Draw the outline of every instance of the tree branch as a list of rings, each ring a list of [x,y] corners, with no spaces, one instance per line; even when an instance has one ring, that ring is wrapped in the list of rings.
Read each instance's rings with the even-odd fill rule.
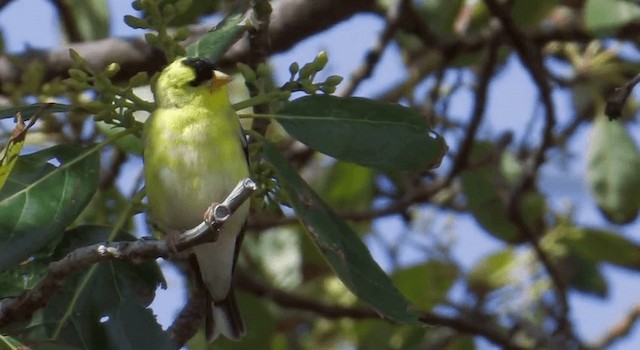
[[[84,269],[98,262],[114,260],[122,260],[129,261],[154,259],[159,257],[168,258],[172,253],[166,241],[139,240],[128,242],[122,242],[100,243],[76,249],[60,260],[50,264],[46,275],[33,289],[26,291],[17,297],[3,299],[0,303],[0,326],[4,326],[16,320],[26,319],[39,309],[44,307],[53,294],[63,287],[65,279],[69,277],[74,273]]]
[[[175,349],[181,349],[188,340],[191,339],[201,326],[204,319],[207,308],[207,291],[203,288],[192,288],[188,297],[187,302],[171,325],[167,330],[168,337],[172,340],[175,346]]]
[[[63,27],[66,34],[69,42],[79,42],[83,41],[83,38],[77,24],[71,4],[67,1],[61,0],[50,0],[50,1],[57,11]]]
[[[152,74],[161,69],[166,63],[164,57],[160,51],[148,45],[144,39],[140,37],[123,39],[111,38],[89,42],[72,44],[64,48],[49,51],[33,49],[11,58],[0,54],[0,85],[19,84],[23,65],[35,61],[40,62],[43,66],[44,81],[49,81],[57,77],[66,78],[68,69],[72,67],[72,61],[68,54],[70,47],[80,53],[94,70],[101,71],[113,62],[121,65],[121,71],[113,78],[117,81],[125,81],[137,73],[143,71]],[[375,11],[375,0],[357,0],[345,2],[338,0],[315,1],[309,0],[282,0],[275,3],[268,31],[268,37],[271,44],[268,49],[268,55],[284,51],[306,38],[347,19],[357,13]],[[222,70],[233,71],[237,62],[248,62],[252,58],[248,40],[245,38],[236,43],[219,62]],[[186,46],[211,30],[211,25],[205,26],[189,26],[191,38],[184,42]]]
[[[114,260],[132,261],[154,259],[161,257],[166,259],[177,252],[185,250],[205,241],[216,239],[216,235],[233,212],[238,209],[255,189],[255,185],[250,179],[243,179],[221,204],[212,205],[213,218],[214,220],[211,224],[204,222],[196,227],[181,234],[177,242],[170,244],[166,241],[140,240],[136,241],[101,243],[75,249],[63,258],[48,265],[48,272],[33,289],[24,292],[17,297],[0,300],[0,327],[16,320],[26,319],[39,309],[45,306],[50,298],[64,285],[64,281],[74,273],[100,262]]]
[[[452,179],[467,166],[467,162],[469,158],[477,131],[484,116],[487,104],[488,89],[497,61],[497,54],[499,46],[498,36],[495,36],[490,42],[487,52],[487,56],[479,72],[472,115],[470,120],[467,124],[467,129],[463,140],[459,148],[451,170],[446,178],[450,181]]]
[[[393,38],[400,25],[400,20],[404,17],[403,12],[408,8],[412,6],[411,2],[407,0],[398,0],[396,4],[389,6],[386,18],[386,24],[375,45],[367,54],[363,64],[351,75],[351,80],[341,94],[343,96],[351,96],[362,82],[366,79],[370,77],[381,58],[384,51]]]
[[[0,0],[0,10],[1,10],[11,3],[11,2],[15,0]]]
[[[162,68],[166,63],[161,52],[150,46],[141,38],[112,38],[72,44],[64,48],[49,51],[32,49],[18,55],[10,56],[0,55],[0,85],[19,84],[21,77],[23,64],[36,61],[40,62],[44,69],[44,82],[59,77],[66,78],[68,69],[73,66],[67,50],[72,48],[80,53],[93,69],[100,71],[112,62],[121,65],[121,71],[113,78],[124,82],[141,70],[153,74]],[[337,0],[314,1],[310,0],[282,0],[273,4],[274,8],[269,27],[268,35],[270,43],[269,55],[285,51],[306,38],[345,20],[358,13],[379,13],[375,0],[357,0],[344,2]],[[430,32],[428,27],[415,21],[417,14],[401,21],[401,29],[412,33],[422,40],[430,51],[435,49],[450,59],[459,54],[476,52],[484,48],[494,31],[488,31],[444,41]],[[543,31],[531,33],[530,38],[538,47],[552,41],[585,41],[592,40],[593,36],[578,25],[550,27]],[[236,62],[246,62],[251,58],[248,40],[243,38],[219,62],[221,69],[229,71],[235,69]],[[189,26],[191,37],[183,44],[187,45],[205,34],[211,29],[211,25],[203,26]],[[640,23],[632,22],[618,35],[618,39],[634,39],[636,34],[640,29]]]
[[[631,309],[627,315],[626,315],[609,330],[601,339],[597,341],[593,344],[588,346],[589,349],[603,349],[610,348],[613,344],[629,334],[640,318],[640,305],[636,305]]]
[[[605,110],[605,114],[610,120],[618,118],[622,115],[622,111],[627,100],[635,86],[640,82],[640,74],[638,74],[621,86],[616,88],[612,94],[607,99]]]
[[[251,277],[241,269],[237,269],[235,275],[236,286],[253,295],[270,300],[282,307],[313,312],[320,316],[330,319],[346,318],[357,319],[384,319],[371,308],[358,308],[333,305],[294,294],[266,285]],[[509,337],[498,330],[500,328],[464,319],[439,315],[434,313],[426,312],[419,319],[428,326],[441,326],[450,328],[462,333],[472,335],[480,335],[495,344],[505,349],[523,349],[519,345],[515,344]]]
[[[573,334],[568,317],[570,307],[568,302],[566,285],[559,272],[551,260],[539,245],[539,235],[529,229],[523,217],[520,207],[522,195],[534,185],[540,166],[544,163],[546,151],[553,145],[553,132],[556,122],[556,114],[551,95],[551,87],[549,81],[549,77],[544,65],[541,51],[537,47],[534,40],[532,40],[516,26],[507,10],[495,0],[484,0],[491,14],[499,20],[506,34],[510,39],[511,43],[540,92],[540,96],[544,107],[545,121],[541,143],[532,158],[532,162],[526,167],[522,178],[512,191],[509,197],[509,217],[524,233],[554,284],[556,297],[560,305],[560,314],[558,318],[558,330],[573,338]]]
[[[249,46],[251,54],[247,63],[256,72],[259,65],[265,62],[269,52],[270,44],[269,31],[270,18],[273,10],[268,0],[254,0],[252,11],[253,16],[252,25],[248,28],[249,38]],[[265,134],[270,123],[270,120],[266,118],[257,118],[252,121],[251,129],[261,135]],[[257,97],[260,93],[260,88],[256,86],[257,82],[246,82],[251,97]],[[271,112],[269,104],[262,104],[254,106],[255,113],[264,114],[270,114]]]

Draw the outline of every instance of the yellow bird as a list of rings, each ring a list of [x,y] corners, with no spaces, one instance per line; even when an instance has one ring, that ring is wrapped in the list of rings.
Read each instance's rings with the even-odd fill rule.
[[[245,141],[238,118],[230,103],[226,84],[231,80],[229,76],[215,70],[212,62],[199,58],[178,58],[163,70],[157,81],[154,92],[157,108],[145,124],[144,137],[144,158],[146,185],[151,221],[164,232],[174,234],[194,227],[203,221],[204,213],[212,202],[222,202],[240,180],[250,175],[245,150]],[[249,209],[248,202],[241,206],[223,226],[217,241],[200,245],[193,248],[200,274],[208,292],[210,309],[207,313],[206,330],[208,340],[213,341],[220,334],[237,341],[245,332],[232,287],[232,275]]]

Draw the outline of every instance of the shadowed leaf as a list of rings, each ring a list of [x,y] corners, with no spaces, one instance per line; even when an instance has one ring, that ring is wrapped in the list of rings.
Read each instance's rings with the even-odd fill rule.
[[[5,185],[0,192],[0,252],[0,272],[27,258],[58,236],[79,215],[93,195],[97,187],[99,164],[98,152],[93,152],[88,148],[66,145],[59,145],[34,153],[19,158]],[[51,162],[60,164],[54,166]]]
[[[629,223],[637,217],[640,206],[640,159],[640,153],[635,143],[622,123],[617,120],[609,121],[604,117],[598,117],[593,123],[588,155],[587,179],[590,189],[601,212],[609,221],[619,224]]]
[[[166,289],[166,283],[157,264],[153,261],[137,263],[117,261],[100,262],[88,269],[78,272],[65,282],[65,288],[55,295],[44,310],[45,324],[49,323],[60,329],[58,337],[68,343],[88,349],[172,349],[171,344],[148,306],[155,296],[155,291],[160,286]],[[55,258],[60,258],[76,248],[106,241],[110,235],[110,228],[94,226],[81,226],[66,232],[54,255]],[[121,231],[115,239],[130,241],[136,238]]]
[[[364,244],[345,222],[336,216],[321,200],[296,172],[278,152],[272,144],[265,144],[264,148],[267,159],[272,163],[281,182],[281,186],[289,197],[290,203],[311,237],[323,254],[327,261],[347,288],[362,300],[366,302],[384,317],[399,323],[414,325],[420,325],[417,312],[412,311],[409,303],[394,286],[389,278],[373,259],[370,253]]]

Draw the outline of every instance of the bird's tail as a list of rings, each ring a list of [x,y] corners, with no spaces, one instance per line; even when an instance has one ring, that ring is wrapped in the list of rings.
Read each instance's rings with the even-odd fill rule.
[[[233,288],[231,288],[226,298],[220,301],[210,301],[208,304],[210,309],[207,313],[206,324],[206,334],[207,338],[210,342],[216,339],[221,334],[232,340],[239,340],[245,333],[244,323],[243,323],[235,297],[235,294]]]

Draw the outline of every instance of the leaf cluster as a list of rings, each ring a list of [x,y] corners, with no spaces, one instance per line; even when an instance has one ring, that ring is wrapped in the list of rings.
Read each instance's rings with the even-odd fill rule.
[[[151,112],[154,106],[137,95],[134,89],[154,82],[144,71],[132,76],[126,84],[115,83],[113,79],[120,71],[120,65],[112,64],[102,71],[97,71],[75,51],[69,50],[74,66],[57,89],[74,98],[70,104],[36,106],[28,105],[1,111],[6,118],[18,112],[29,118],[46,118],[52,112],[72,113],[77,111],[89,115],[101,142],[87,145],[61,144],[16,157],[20,149],[12,149],[15,167],[6,171],[8,176],[0,194],[2,242],[6,252],[0,262],[0,270],[11,282],[28,271],[28,286],[38,288],[38,281],[46,272],[45,265],[63,257],[78,247],[102,241],[131,240],[131,216],[138,212],[144,192],[138,191],[120,210],[112,211],[112,221],[98,220],[95,212],[123,203],[110,187],[100,183],[100,163],[112,153],[139,157],[139,152],[122,144],[124,138],[140,138],[141,123],[134,116],[141,111]],[[239,109],[262,103],[278,106],[272,115],[251,114],[252,118],[267,118],[283,130],[289,142],[296,140],[339,161],[361,164],[372,169],[420,171],[437,165],[446,152],[446,145],[420,115],[403,106],[361,98],[339,98],[331,95],[343,78],[333,75],[321,82],[314,81],[330,59],[323,51],[299,69],[297,63],[291,65],[291,78],[278,89],[268,83],[271,73],[265,64],[259,65],[255,71],[245,64],[237,66],[246,83],[256,86],[257,95],[235,105]],[[47,307],[25,310],[25,321],[34,313],[43,323],[31,325],[27,333],[15,333],[15,339],[28,343],[52,340],[75,346],[85,343],[119,347],[125,340],[140,347],[167,348],[170,343],[150,314],[148,307],[156,288],[164,284],[156,263],[103,262],[75,273],[64,282],[67,286],[62,292],[53,292]],[[386,319],[409,325],[420,325],[419,315],[374,260],[356,232],[332,210],[280,152],[276,143],[284,136],[255,135],[258,141],[252,148],[252,158],[257,160],[253,172],[263,191],[253,200],[273,214],[282,206],[292,208],[307,232],[318,257],[322,256],[348,290]],[[184,39],[184,31],[172,31],[167,27],[172,20],[189,9],[190,1],[165,2],[141,0],[133,2],[133,8],[143,13],[141,17],[126,16],[125,22],[134,28],[151,29],[156,32],[145,35],[149,44],[163,50],[168,60],[187,53],[215,60],[241,37],[248,26],[237,13],[232,13],[216,28],[185,50],[178,43]],[[13,284],[7,287],[15,293],[30,292]],[[288,101],[293,92],[308,95]],[[145,331],[130,332],[134,324]],[[335,278],[325,270],[325,278]]]
[[[639,66],[616,39],[632,40],[640,13],[634,2],[601,0],[571,1],[431,1],[421,2],[377,1],[374,12],[386,22],[378,41],[344,88],[341,76],[327,76],[329,57],[322,51],[306,63],[291,62],[287,81],[277,82],[269,62],[237,62],[235,80],[249,89],[232,85],[233,105],[243,119],[266,121],[267,129],[246,127],[253,178],[260,186],[252,200],[253,211],[237,269],[238,296],[250,334],[238,345],[221,340],[218,346],[233,348],[333,348],[349,346],[373,349],[476,349],[478,335],[503,348],[591,347],[578,334],[569,308],[574,291],[605,299],[611,292],[603,267],[611,266],[637,273],[639,244],[624,233],[640,211],[639,152],[633,131],[638,99],[631,92]],[[14,106],[0,110],[1,117],[34,122],[29,126],[18,124],[0,156],[0,292],[9,304],[42,292],[49,303],[28,306],[7,319],[0,308],[0,324],[10,343],[32,345],[54,342],[70,348],[175,348],[147,307],[164,281],[155,261],[109,261],[80,267],[53,290],[38,289],[51,265],[79,247],[114,240],[128,241],[153,231],[149,224],[133,217],[146,211],[140,175],[142,119],[155,108],[140,92],[155,81],[150,72],[128,72],[116,63],[100,69],[74,51],[69,52],[74,64],[67,77],[45,81],[45,67],[36,63],[24,65],[22,83],[1,86]],[[132,5],[139,15],[124,17],[130,27],[145,30],[147,43],[170,60],[186,55],[221,62],[239,40],[264,28],[257,15],[269,1],[237,1],[217,26],[192,42],[183,26],[222,8],[222,2],[135,0]],[[530,76],[539,95],[530,122],[520,108],[512,113],[526,132],[495,134],[490,84],[515,59]],[[559,206],[556,194],[544,187],[545,169],[581,156],[585,152],[587,199],[602,213],[603,225],[584,225],[572,210],[582,202]],[[353,90],[374,72],[389,44],[400,52],[407,74],[398,82],[391,82],[377,99],[332,95]],[[470,219],[496,248],[466,268],[454,248],[473,240],[458,225]],[[592,348],[603,348],[631,329],[637,317],[631,312],[625,324]],[[557,91],[567,95],[572,117],[561,116],[551,98]],[[473,97],[469,116],[460,117],[456,104],[461,95]],[[618,90],[615,114],[604,118],[607,95]],[[576,151],[573,143],[586,128],[589,135],[587,145]],[[105,37],[98,28],[82,30],[81,38]],[[205,347],[201,333],[190,340],[190,347]]]

